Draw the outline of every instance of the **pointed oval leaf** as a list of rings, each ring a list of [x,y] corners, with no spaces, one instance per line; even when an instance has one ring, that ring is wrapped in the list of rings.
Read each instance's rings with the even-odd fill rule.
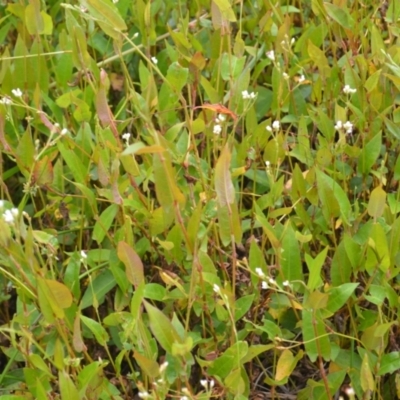
[[[232,204],[234,201],[235,195],[233,183],[232,183],[230,170],[231,154],[228,143],[227,143],[224,148],[217,162],[215,170],[215,189],[217,194],[217,198],[218,204],[222,207]]]
[[[172,353],[172,347],[175,342],[181,343],[181,341],[177,332],[173,326],[171,322],[163,312],[149,304],[148,302],[144,301],[144,305],[149,316],[150,328],[153,334],[163,349],[169,353]]]
[[[124,263],[126,270],[126,275],[130,283],[134,285],[136,289],[141,283],[144,283],[144,269],[143,264],[140,258],[136,252],[125,242],[118,242],[118,250],[117,248],[118,258]]]
[[[83,315],[79,315],[81,320],[85,325],[92,333],[95,337],[98,343],[102,346],[106,346],[107,341],[109,340],[109,336],[107,332],[102,325],[98,322],[94,320]]]
[[[386,203],[386,193],[383,189],[382,186],[377,186],[372,192],[369,201],[367,210],[369,215],[375,219],[373,220],[375,220],[380,217],[383,213]]]

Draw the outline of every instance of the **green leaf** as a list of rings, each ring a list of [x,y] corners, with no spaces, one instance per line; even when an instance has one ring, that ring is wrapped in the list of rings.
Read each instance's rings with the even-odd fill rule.
[[[361,386],[364,392],[373,392],[375,388],[375,383],[371,369],[369,364],[368,355],[369,354],[365,353],[363,359],[360,374],[360,380]]]
[[[235,321],[237,321],[241,318],[247,313],[251,306],[253,302],[255,295],[256,294],[249,294],[251,295],[244,296],[235,301],[235,313],[234,317]]]
[[[59,381],[61,397],[62,400],[80,399],[81,398],[78,391],[73,382],[69,374],[64,370],[59,372]]]
[[[95,337],[98,343],[102,346],[106,346],[108,339],[109,341],[109,336],[107,332],[103,326],[98,322],[94,320],[83,315],[80,315],[80,319],[84,324],[92,333]]]
[[[97,221],[94,227],[92,236],[95,241],[99,244],[101,244],[109,230],[119,209],[119,206],[115,204],[112,204],[104,210]]]
[[[140,258],[137,254],[126,242],[120,241],[118,244],[118,257],[123,263],[125,265],[127,278],[132,285],[136,288],[142,283],[144,282],[144,269],[143,264]]]
[[[154,180],[155,180],[156,195],[159,202],[166,212],[171,213],[175,204],[183,205],[185,202],[185,198],[176,183],[176,173],[172,165],[170,157],[167,150],[162,153],[155,153],[153,156]]]
[[[338,183],[330,177],[318,169],[316,171],[318,189],[318,193],[320,198],[323,205],[323,212],[327,207],[329,216],[328,221],[329,221],[331,217],[337,216],[339,214],[341,215],[342,219],[346,224],[350,225],[349,220],[351,216],[352,208],[349,200],[346,193]],[[328,216],[324,214],[326,218]]]
[[[89,12],[97,21],[97,22],[103,31],[112,38],[117,39],[120,35],[118,31],[123,31],[127,29],[126,23],[119,13],[117,8],[112,2],[104,0],[82,0],[81,2],[83,6],[87,8]]]
[[[329,295],[328,303],[326,309],[330,311],[333,314],[343,306],[352,294],[359,284],[357,283],[346,283],[338,287],[335,287],[328,291]]]
[[[381,185],[380,185],[373,190],[370,196],[370,197],[367,210],[369,215],[374,218],[374,222],[375,221],[383,214],[385,208],[386,202],[386,193],[383,189]]]
[[[228,144],[226,144],[217,162],[215,169],[215,176],[214,180],[215,188],[217,196],[217,200],[220,207],[228,207],[235,202],[235,192],[231,177],[230,169],[231,155],[230,149]]]
[[[325,326],[322,320],[318,315],[318,310],[303,309],[302,314],[302,325],[303,339],[307,355],[313,363],[315,362],[319,355],[326,361],[330,360],[331,354],[331,350],[329,338],[326,334]]]
[[[379,134],[376,135],[363,147],[358,159],[358,171],[362,174],[366,175],[369,174],[372,167],[376,161],[381,151],[382,141],[382,135],[380,131]]]
[[[83,296],[80,304],[80,308],[84,309],[90,306],[95,305],[97,306],[103,302],[105,296],[109,291],[113,289],[116,284],[116,281],[111,271],[110,270],[106,270],[98,275],[88,286]]]
[[[160,375],[159,374],[159,366],[157,362],[144,356],[137,351],[135,349],[134,354],[134,358],[143,372],[149,377],[151,378],[155,378]]]
[[[281,354],[278,360],[276,368],[275,377],[275,381],[279,382],[282,384],[286,383],[296,366],[298,362],[303,356],[303,351],[300,350],[294,357],[293,354],[289,349],[285,349]]]
[[[64,144],[60,139],[57,143],[58,149],[67,165],[69,170],[72,174],[75,181],[84,185],[85,185],[87,175],[88,175],[84,165],[79,158],[72,148],[70,148],[68,144]]]
[[[34,35],[41,34],[44,29],[44,24],[43,17],[40,11],[40,0],[31,0],[29,4],[25,7],[25,23],[28,31],[30,35]]]
[[[58,318],[65,318],[64,309],[69,308],[72,304],[73,299],[71,293],[67,287],[63,284],[57,281],[43,278],[37,277],[38,288],[38,292],[39,304],[43,307],[42,311],[50,322],[52,320],[51,311]]]
[[[178,62],[173,62],[168,69],[166,79],[176,93],[179,93],[185,85],[186,85],[189,74],[189,72],[188,68],[185,68],[181,66]]]
[[[236,21],[236,17],[229,0],[213,0],[213,2],[218,8],[223,18],[227,20],[232,22]]]
[[[143,302],[149,317],[150,328],[153,334],[163,349],[169,353],[172,353],[172,349],[175,342],[181,343],[180,337],[173,326],[171,322],[164,313],[157,308],[145,301]]]
[[[303,271],[299,245],[294,231],[290,221],[285,224],[280,240],[281,244],[280,255],[279,259],[282,270],[282,278],[290,282],[294,280],[303,280]]]
[[[165,287],[159,284],[155,283],[149,283],[144,286],[144,292],[143,297],[147,299],[159,301],[165,300],[164,299],[167,294],[167,291]]]
[[[224,379],[234,370],[240,365],[240,361],[247,355],[248,349],[248,343],[243,341],[238,341],[225,351],[224,354],[219,357],[213,361],[208,371],[210,375],[214,375]]]
[[[345,7],[340,7],[334,4],[326,2],[324,2],[324,7],[329,17],[331,18],[344,28],[348,29],[352,29],[354,25],[354,21],[348,11]]]
[[[327,255],[328,247],[325,247],[317,256],[314,260],[309,254],[305,253],[305,258],[309,271],[310,271],[307,286],[310,291],[312,291],[318,287],[322,286],[323,282],[321,276],[321,270]]]
[[[365,267],[370,274],[377,268],[386,273],[390,267],[390,256],[387,238],[384,229],[380,223],[374,223],[371,227],[368,242],[367,255],[365,263]]]
[[[319,71],[323,77],[330,77],[331,71],[331,67],[330,69],[329,63],[323,51],[313,44],[311,40],[310,41],[309,39],[307,48],[309,55],[311,59],[317,67],[318,67]]]
[[[384,354],[382,357],[380,361],[380,367],[378,373],[379,377],[380,376],[387,374],[391,374],[399,370],[400,368],[400,352],[390,352],[392,353]]]
[[[237,79],[243,71],[246,59],[246,57],[237,58],[236,56],[227,53],[223,53],[221,60],[221,76],[224,81],[228,81],[230,80]]]

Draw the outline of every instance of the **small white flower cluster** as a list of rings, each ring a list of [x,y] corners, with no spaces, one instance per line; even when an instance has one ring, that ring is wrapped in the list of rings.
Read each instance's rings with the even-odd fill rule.
[[[354,88],[354,89],[349,86],[350,85],[345,85],[343,89],[343,93],[348,94],[352,94],[356,93],[357,89]]]
[[[87,255],[85,251],[83,250],[81,250],[80,255],[80,262],[83,263],[87,260]]]
[[[18,88],[16,89],[12,89],[12,91],[11,91],[14,96],[17,97],[22,97],[22,93],[23,94],[21,90]]]
[[[222,130],[222,123],[225,122],[226,118],[223,114],[219,114],[215,120],[215,124],[213,128],[213,133],[217,135],[221,134]]]
[[[208,379],[203,379],[205,380],[200,380],[200,385],[204,387],[206,391],[211,391],[213,388],[215,384],[214,380],[212,379],[209,381],[206,380]]]
[[[0,100],[0,104],[9,105],[13,104],[12,103],[12,100],[8,97],[2,97]]]
[[[267,127],[266,125],[266,130],[270,132],[276,131],[274,132],[276,132],[280,130],[280,122],[277,120],[275,120],[272,124],[272,126],[268,125]]]
[[[138,393],[138,397],[142,399],[146,399],[150,398],[151,395],[146,391],[142,392],[140,392]]]
[[[276,282],[273,278],[269,277],[266,276],[260,267],[258,267],[254,269],[259,278],[262,280],[261,285],[262,289],[268,289],[272,286],[278,286]],[[289,281],[285,280],[282,284],[283,286],[287,287],[291,286],[290,285]]]
[[[298,79],[299,84],[300,83],[304,82],[306,78],[305,78],[304,74],[301,74]]]
[[[5,222],[9,224],[13,224],[15,220],[18,216],[19,214],[19,210],[16,208],[12,208],[11,210],[7,209],[2,215]],[[2,207],[3,205],[4,204],[2,200]]]
[[[345,130],[347,134],[352,134],[353,130],[353,124],[349,121],[348,121],[344,123],[340,120],[338,120],[334,126],[337,131],[340,131]]]
[[[151,60],[156,66],[158,62],[158,59],[157,58],[153,56],[152,58],[151,56]]]
[[[275,54],[274,50],[269,50],[271,51],[266,52],[266,56],[272,61],[275,61]]]
[[[123,136],[122,137],[126,144],[127,145],[129,144],[129,140],[131,135],[130,133],[125,133],[121,135]]]
[[[247,90],[243,90],[245,91],[242,91],[242,96],[243,100],[254,99],[256,98],[256,93],[252,92],[250,94]]]

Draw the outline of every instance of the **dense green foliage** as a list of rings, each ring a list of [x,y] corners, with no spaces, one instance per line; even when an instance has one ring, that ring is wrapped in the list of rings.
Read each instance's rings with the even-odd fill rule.
[[[254,1],[106,0],[14,0],[0,4],[0,87],[1,208],[0,232],[0,399],[135,399],[246,399],[253,398],[334,399],[340,394],[359,399],[393,399],[400,395],[399,285],[400,281],[400,153],[400,5],[398,1],[316,0]]]

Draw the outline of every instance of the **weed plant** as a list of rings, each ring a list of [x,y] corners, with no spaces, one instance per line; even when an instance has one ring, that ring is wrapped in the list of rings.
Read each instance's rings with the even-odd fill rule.
[[[95,0],[67,1],[13,0],[0,4],[0,144],[1,150],[0,221],[0,400],[46,399],[238,399],[394,399],[400,397],[399,283],[400,261],[400,155],[400,5],[398,0],[267,1]]]

